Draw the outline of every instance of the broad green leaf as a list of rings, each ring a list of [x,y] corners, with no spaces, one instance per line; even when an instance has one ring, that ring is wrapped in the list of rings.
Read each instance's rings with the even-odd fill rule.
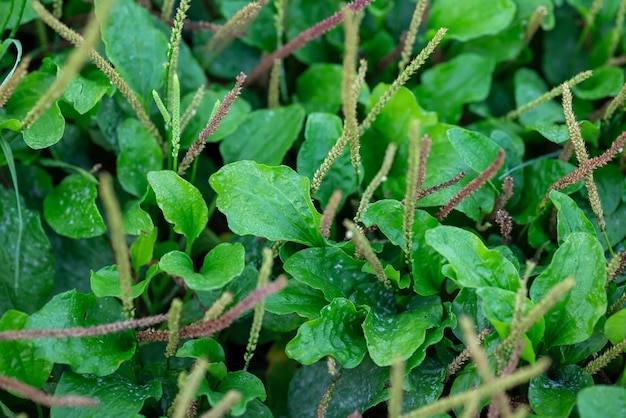
[[[596,69],[594,69],[593,74],[590,78],[575,86],[572,89],[576,96],[586,100],[595,100],[610,96],[614,96],[618,94],[624,82],[624,73],[619,67],[607,66]]]
[[[562,244],[569,235],[574,232],[582,232],[591,234],[595,234],[594,227],[586,217],[584,213],[570,197],[553,189],[549,195],[550,198],[557,210],[557,231],[559,244]]]
[[[190,183],[183,179],[174,172],[169,170],[149,172],[147,176],[150,185],[154,191],[158,205],[162,211],[166,220],[174,225],[174,231],[184,235],[187,239],[187,248],[190,249],[193,242],[205,228],[208,220],[208,210],[205,202],[199,191]]]
[[[444,274],[452,279],[461,287],[479,288],[484,287],[494,287],[507,290],[516,290],[519,285],[518,273],[514,265],[497,250],[489,250],[477,236],[471,232],[452,226],[440,226],[426,232],[425,238],[427,243],[447,259],[450,264],[443,267]]]
[[[122,297],[119,278],[118,265],[111,265],[103,268],[97,271],[91,271],[90,278],[90,285],[92,291],[96,297],[103,297],[112,296],[121,299]],[[151,279],[147,279],[131,285],[132,291],[132,298],[134,299],[143,294]]]
[[[257,110],[249,114],[245,121],[232,133],[222,140],[220,147],[220,151],[225,163],[229,163],[242,160],[253,160],[258,163],[270,165],[277,165],[281,164],[285,155],[299,135],[305,114],[304,109],[299,105],[295,104],[289,106],[272,109]]]
[[[340,137],[342,129],[342,122],[338,116],[325,113],[311,113],[307,118],[304,135],[305,139],[298,153],[297,160],[297,170],[299,174],[306,176],[311,180],[330,150]],[[314,197],[319,200],[322,207],[326,206],[330,197],[335,190],[341,190],[343,200],[355,191],[357,186],[357,181],[354,168],[351,162],[349,150],[347,146],[335,161],[323,179],[319,189]]]
[[[96,416],[119,417],[137,417],[148,397],[159,401],[163,395],[161,384],[158,380],[152,380],[143,385],[138,384],[121,373],[103,377],[76,374],[65,370],[55,389],[55,396],[78,395],[95,399],[99,402],[99,406],[95,408],[81,407],[52,407],[50,414],[51,418],[90,418]]]
[[[366,343],[361,326],[365,314],[357,310],[354,304],[345,298],[337,298],[322,310],[320,318],[306,322],[298,330],[297,335],[285,346],[287,355],[305,365],[309,365],[328,355],[332,356],[340,362],[342,366],[349,369],[358,366],[363,359],[367,351]]]
[[[510,334],[510,326],[513,321],[514,312],[516,301],[516,292],[490,287],[485,287],[475,290],[481,301],[483,315],[490,321],[500,337],[504,340]],[[543,318],[540,318],[529,330],[524,336],[524,346],[521,353],[521,358],[530,362],[534,362],[536,357],[534,349],[542,339],[545,329],[545,323]],[[526,299],[525,308],[525,313],[532,308],[533,303]]]
[[[45,72],[40,70],[28,74],[18,85],[15,91],[6,105],[7,114],[20,119],[24,118],[30,109],[34,107],[39,98],[44,94],[49,86],[54,81],[54,76]],[[27,129],[23,130],[23,139],[32,149],[41,149],[46,148],[56,143],[62,138],[65,127],[65,120],[62,115],[57,100],[48,108],[42,113],[35,123]]]
[[[307,29],[330,16],[336,10],[340,9],[339,0],[320,0],[313,2],[306,0],[290,0],[287,7],[286,15],[289,16],[289,23],[286,28],[286,37],[289,42],[303,31]],[[323,36],[312,40],[303,47],[295,51],[293,55],[299,60],[307,64],[311,64],[321,62],[329,62],[337,58],[336,54],[323,39]]]
[[[480,133],[456,127],[447,131],[447,135],[452,145],[465,163],[475,171],[479,173],[482,172],[490,166],[496,158],[501,148],[494,141]]]
[[[559,160],[543,159],[539,159],[534,161],[524,169],[524,187],[522,191],[522,196],[517,206],[511,210],[514,220],[519,224],[524,225],[529,223],[535,217],[539,206],[551,185],[559,179],[575,169],[573,165]],[[565,189],[566,192],[573,192],[582,186],[582,181]]]
[[[296,79],[296,93],[303,106],[307,113],[320,112],[325,112],[331,114],[336,114],[339,110],[341,106],[342,72],[342,67],[336,64],[318,63],[314,63]]]
[[[527,21],[533,14],[539,6],[545,7],[547,14],[541,22],[541,28],[547,31],[553,29],[555,24],[554,13],[554,0],[513,0],[517,6],[516,20]]]
[[[80,374],[89,373],[99,376],[105,376],[114,373],[123,362],[129,359],[134,355],[136,346],[134,331],[128,330],[119,332],[91,337],[73,338],[45,338],[32,340],[38,357],[52,362],[70,365],[73,371]],[[112,298],[97,298],[92,294],[82,294],[74,290],[55,295],[43,308],[29,317],[24,329],[61,329],[77,327],[88,327],[122,321],[126,319],[118,302]]]
[[[446,374],[447,366],[431,357],[425,359],[423,363],[411,370],[406,379],[408,387],[404,394],[402,406],[403,411],[410,411],[434,402],[442,395],[444,388],[443,382]]]
[[[147,232],[153,231],[155,228],[151,218],[149,214],[141,208],[139,200],[131,200],[126,203],[123,212],[123,216],[124,232],[129,235],[140,235]]]
[[[610,316],[606,321],[604,328],[604,335],[610,340],[612,344],[616,344],[626,339],[626,310],[622,310]]]
[[[577,407],[581,418],[612,418],[626,415],[626,389],[622,387],[609,386],[603,385],[596,385],[596,386],[585,388],[578,393],[577,400]]]
[[[474,39],[459,45],[464,53],[471,53],[480,55],[484,57],[493,59],[496,64],[514,60],[520,55],[525,45],[525,25],[517,23],[513,25],[496,35],[484,36]],[[551,2],[551,0],[538,0],[541,1]],[[516,0],[524,2],[531,0]]]
[[[138,96],[144,107],[148,108],[152,101],[151,90],[158,90],[164,81],[167,46],[167,40],[164,34],[155,27],[147,10],[131,0],[118,0],[112,8],[109,17],[102,25],[101,34],[106,50],[107,56],[121,76]],[[96,0],[96,15],[101,5],[104,0]]]
[[[275,23],[275,16],[273,8],[267,8],[263,7],[260,11],[256,18],[246,28],[246,36],[239,38],[244,42],[249,45],[255,46],[264,51],[272,51],[276,49],[277,45],[277,37]],[[250,3],[246,0],[224,0],[219,2],[221,11],[224,17],[230,19],[238,11],[243,7]]]
[[[199,299],[205,306],[210,306],[219,299],[223,292],[230,292],[233,296],[233,305],[239,302],[249,295],[257,287],[258,279],[258,271],[253,262],[249,262],[245,267],[242,273],[222,288],[218,290],[210,291],[195,291]]]
[[[593,177],[597,187],[602,208],[605,216],[615,213],[623,200],[622,195],[624,191],[624,175],[621,171],[618,164],[611,164],[597,168],[594,172]]]
[[[448,329],[452,330],[457,329],[457,316],[452,311],[452,304],[449,302],[443,302],[443,310],[444,314],[437,326],[426,330],[425,340],[411,357],[407,360],[406,364],[407,370],[411,370],[428,360],[427,351],[430,347],[442,341],[444,337],[444,333]]]
[[[514,74],[515,94],[516,107],[522,106],[536,99],[548,91],[547,85],[535,71],[525,68],[521,68]],[[551,100],[540,105],[524,113],[520,117],[520,122],[525,125],[530,127],[564,121],[564,117],[562,107],[553,100]]]
[[[368,274],[362,271],[364,262],[354,259],[339,248],[328,247],[326,248],[310,248],[299,251],[287,259],[283,267],[285,271],[295,279],[311,287],[322,291],[327,301],[331,302],[337,298],[349,298],[358,283],[368,283]]]
[[[160,147],[153,136],[145,128],[137,119],[127,119],[119,126],[117,137],[120,150],[116,163],[118,179],[123,189],[134,196],[140,197],[145,194],[148,186],[147,176],[148,172],[161,169],[163,165],[163,155]]]
[[[412,246],[411,253],[413,260],[412,270],[414,282],[414,290],[423,297],[440,293],[444,277],[441,273],[441,266],[444,258],[430,246],[426,244],[425,235],[427,231],[438,226],[439,222],[427,212],[420,210],[416,210],[413,226]],[[403,249],[406,244],[403,232],[402,220],[404,209],[399,201],[388,199],[384,199],[369,205],[361,220],[367,228],[376,224],[380,231],[395,245]]]
[[[157,227],[148,232],[142,232],[131,245],[129,250],[132,266],[136,273],[141,267],[149,263],[153,257],[154,247],[157,237]]]
[[[201,272],[204,276],[205,280],[202,284],[188,283],[190,287],[200,290],[210,290],[223,287],[226,283],[230,282],[233,278],[241,274],[245,266],[245,251],[243,246],[239,243],[232,244],[228,243],[221,243],[214,248],[205,256]]]
[[[84,75],[78,74],[63,92],[63,98],[72,105],[77,112],[82,115],[89,111],[98,104],[105,94],[110,95],[114,93],[114,88],[107,77],[100,70],[94,69]],[[62,72],[60,66],[58,72]]]
[[[541,416],[560,417],[568,417],[576,402],[577,393],[583,388],[594,385],[593,378],[580,367],[576,365],[568,365],[550,372],[550,376],[544,375],[531,379],[528,391],[529,402],[535,413]]]
[[[72,238],[89,238],[101,235],[106,232],[106,227],[95,202],[97,195],[97,184],[90,179],[80,174],[72,174],[63,179],[60,184],[44,199],[44,218],[52,228],[58,234]]]
[[[245,371],[235,371],[227,374],[225,378],[221,381],[215,391],[209,390],[205,393],[211,406],[215,406],[223,396],[226,393],[230,390],[236,390],[242,395],[241,400],[234,405],[229,413],[233,416],[240,416],[246,412],[247,404],[254,399],[265,400],[267,396],[262,381],[254,375]]]
[[[433,3],[430,13],[428,22],[429,28],[436,30],[443,26],[449,29],[447,36],[461,41],[465,41],[486,35],[498,34],[510,25],[516,13],[516,4],[510,0],[468,0],[461,2],[453,0],[439,0]]]
[[[44,384],[49,378],[54,363],[37,357],[32,342],[26,339],[21,340],[0,341],[0,375],[13,378],[37,388],[42,388]],[[27,314],[14,310],[7,310],[0,319],[0,331],[17,330],[22,330],[28,318]]]
[[[430,135],[432,142],[431,152],[427,161],[426,176],[424,183],[425,188],[437,186],[453,178],[461,172],[467,173],[465,177],[457,183],[440,191],[427,196],[417,202],[418,207],[440,206],[446,204],[450,199],[479,174],[473,170],[465,163],[450,141],[447,134],[452,125],[438,124],[427,129],[426,133]],[[496,191],[488,185],[484,185],[460,203],[456,209],[474,220],[478,220],[492,210],[496,195]],[[403,181],[401,190],[398,190],[398,195],[394,196],[397,200],[401,200],[405,192],[405,186]]]
[[[486,99],[490,91],[492,74],[495,68],[495,62],[492,58],[470,53],[465,53],[427,70],[422,75],[421,82],[414,91],[419,102],[426,108],[432,111],[436,111],[442,122],[455,123],[460,119],[462,112],[462,106],[467,103],[477,102]],[[457,10],[461,6],[453,6],[452,10]],[[468,1],[461,4],[465,5],[472,2]]]
[[[187,254],[179,251],[173,251],[166,254],[162,257],[159,263],[160,268],[168,273],[182,277],[190,289],[206,291],[209,290],[220,289],[237,276],[241,274],[245,266],[245,254],[244,247],[238,243],[233,244],[223,243],[217,246],[213,249],[205,256],[203,265],[200,273],[195,273],[192,261]]]
[[[602,351],[609,340],[604,336],[606,319],[603,316],[597,323],[591,336],[585,340],[576,344],[559,346],[559,350],[561,358],[560,361],[561,365],[579,363],[588,358]]]
[[[347,369],[343,369],[327,408],[326,417],[344,418],[356,411],[364,411],[382,401],[380,397],[389,378],[389,368],[378,367],[367,355],[358,367]],[[319,403],[329,387],[329,375],[326,361],[321,361],[309,366],[300,367],[290,382],[287,398],[288,406],[288,417],[315,417]]]
[[[20,225],[16,198],[14,190],[10,190],[0,187],[0,242],[0,286],[4,289],[0,294],[0,315],[10,309],[15,309],[28,313],[32,313],[41,307],[47,300],[53,288],[53,281],[55,270],[55,261],[51,251],[51,244],[42,227],[39,214],[26,208],[21,200],[21,213],[22,220]],[[21,240],[16,239],[21,228]]]
[[[555,253],[550,264],[533,282],[530,292],[531,301],[538,303],[555,284],[570,276],[574,277],[576,284],[574,288],[560,299],[558,303],[544,316],[546,323],[546,329],[544,339],[546,349],[556,346],[575,343],[585,340],[592,334],[595,324],[606,312],[607,299],[604,287],[606,280],[605,266],[606,262],[602,248],[595,235],[579,232],[574,232],[569,235]]]
[[[225,355],[223,347],[214,339],[210,338],[198,338],[196,339],[188,340],[177,350],[176,355],[177,357],[186,358],[197,358],[204,357],[208,359],[208,361],[212,363],[225,361]]]
[[[222,101],[229,90],[209,90],[204,93],[202,100],[195,113],[181,135],[181,148],[188,148],[197,140],[200,133],[210,121],[209,117],[217,100]],[[220,126],[215,133],[206,139],[207,142],[217,142],[235,131],[239,125],[245,122],[252,106],[245,99],[238,97],[232,105],[228,113],[220,122]],[[194,94],[190,93],[181,99],[181,109],[186,109],[191,103]]]
[[[265,299],[265,308],[267,312],[283,315],[295,313],[304,318],[313,319],[317,318],[322,308],[328,304],[322,292],[306,284],[291,278],[285,288],[279,292],[271,295]]]
[[[549,31],[545,31],[542,35],[542,47],[540,48],[542,55],[540,60],[542,72],[554,87],[581,72],[605,63],[609,57],[608,56],[598,65],[590,65],[590,55],[585,47],[581,49],[577,40],[581,35],[582,27],[574,21],[580,16],[572,8],[562,7],[555,15],[555,27]],[[602,37],[594,39],[594,44],[607,43],[603,43],[611,37]]]
[[[431,297],[420,301],[420,304],[400,313],[389,313],[370,309],[362,325],[369,355],[378,366],[389,366],[399,359],[404,361],[412,356],[425,340],[426,330],[438,324],[442,318],[442,307],[440,297]]]
[[[230,229],[238,235],[254,235],[263,237],[273,241],[283,240],[296,242],[311,246],[322,246],[325,241],[318,230],[321,216],[316,210],[311,201],[309,180],[285,166],[271,167],[250,161],[240,161],[224,166],[209,178],[209,182],[218,195],[217,200],[217,207],[227,216]]]
[[[5,16],[8,18],[7,25],[6,29],[12,29],[16,25],[20,24],[24,24],[37,18],[38,16],[34,10],[31,5],[31,1],[27,0],[24,9],[23,13],[20,20],[18,22],[19,16],[19,4],[11,0],[4,0],[0,2],[0,16],[2,16],[0,22],[4,23]],[[10,16],[7,15],[10,13]]]

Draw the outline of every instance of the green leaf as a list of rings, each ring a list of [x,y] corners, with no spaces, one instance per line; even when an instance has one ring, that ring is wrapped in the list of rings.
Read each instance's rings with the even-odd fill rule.
[[[455,127],[447,131],[447,135],[452,145],[465,163],[476,172],[480,173],[487,169],[493,162],[496,158],[501,147],[491,139],[478,132]]]
[[[403,411],[410,411],[434,402],[442,395],[444,387],[443,383],[446,373],[446,366],[433,358],[428,357],[424,362],[414,369],[407,375],[406,380],[409,387],[404,394],[402,407]]]
[[[495,68],[495,62],[492,58],[470,53],[464,53],[444,63],[427,70],[423,73],[420,84],[414,91],[418,100],[425,108],[437,112],[442,122],[455,123],[460,119],[462,112],[462,106],[467,103],[477,102],[486,99],[490,91],[492,74]],[[455,11],[464,7],[457,5],[451,8]],[[463,6],[472,2],[463,2]],[[432,12],[437,6],[433,5]]]
[[[320,112],[325,112],[331,114],[336,114],[339,110],[341,106],[342,72],[342,67],[336,64],[318,63],[314,63],[296,79],[296,93],[304,108],[307,113]]]
[[[349,298],[356,286],[361,283],[367,283],[370,279],[368,274],[362,271],[363,261],[356,260],[340,249],[332,247],[312,248],[301,250],[287,259],[283,267],[286,272],[295,279],[311,287],[322,291],[327,301],[332,301],[337,298]]]
[[[123,362],[131,358],[135,352],[136,342],[134,336],[134,331],[127,330],[119,332],[91,337],[75,338],[50,338],[34,339],[33,343],[36,348],[37,356],[52,362],[70,365],[73,371],[80,374],[89,373],[104,377],[115,372]],[[116,322],[125,320],[120,304],[113,298],[97,298],[92,294],[82,294],[73,290],[55,295],[43,308],[29,317],[24,329],[60,329],[78,327],[88,327]]]
[[[315,2],[311,2],[307,0],[292,0],[288,3],[286,15],[288,16],[289,23],[286,28],[286,34],[287,40],[290,41],[296,37],[302,32],[326,18],[335,10],[340,8],[338,0],[319,0]],[[293,55],[299,60],[307,64],[312,64],[318,62],[329,62],[336,58],[335,51],[323,40],[323,36],[312,40],[303,47],[295,51]]]
[[[227,374],[225,378],[220,383],[215,391],[209,390],[205,393],[211,406],[215,406],[223,396],[226,393],[230,390],[236,390],[242,395],[241,400],[234,405],[229,413],[233,416],[241,416],[246,410],[247,404],[254,399],[259,399],[263,402],[266,398],[265,389],[260,379],[254,375],[245,371],[235,371]]]
[[[51,251],[51,244],[42,227],[40,217],[37,212],[26,209],[24,203],[21,203],[22,217],[22,226],[19,225],[15,192],[0,186],[0,243],[0,286],[4,289],[0,294],[0,314],[10,309],[15,309],[28,313],[32,313],[41,307],[48,299],[54,285],[55,261]],[[21,227],[21,243],[16,238]],[[20,256],[17,264],[16,255]]]
[[[234,132],[223,139],[220,145],[220,151],[225,163],[229,163],[242,160],[253,160],[258,163],[270,165],[279,165],[297,138],[304,120],[305,110],[299,105],[295,104],[289,106],[272,109],[257,110],[249,114],[245,121]]]
[[[534,281],[530,290],[530,296],[533,303],[538,303],[555,284],[570,276],[574,277],[576,281],[575,287],[569,292],[544,316],[546,323],[546,328],[544,340],[546,349],[556,346],[575,343],[585,340],[592,334],[595,324],[606,312],[607,299],[604,287],[606,280],[605,266],[606,262],[602,247],[594,235],[578,232],[574,232],[569,235],[555,253],[550,264]]]
[[[541,28],[547,31],[553,29],[555,24],[554,11],[555,3],[558,4],[559,0],[555,1],[551,0],[513,0],[517,6],[516,20],[527,21],[536,10],[537,7],[542,6],[546,8],[547,14],[541,22]]]
[[[320,312],[320,318],[306,322],[298,330],[297,334],[286,346],[287,355],[305,365],[309,365],[328,355],[332,356],[338,360],[342,366],[349,369],[359,365],[367,352],[366,342],[360,327],[365,313],[357,311],[354,304],[345,298],[336,298]]]
[[[329,401],[326,417],[334,417],[341,418],[346,417],[355,411],[364,411],[382,401],[379,397],[383,392],[389,377],[389,368],[377,367],[367,355],[358,367],[347,369],[343,369],[332,396]],[[300,367],[291,380],[287,397],[288,407],[288,417],[315,417],[320,402],[329,387],[329,375],[326,361],[321,361],[310,366]]]
[[[515,102],[517,107],[524,105],[536,99],[548,91],[547,85],[535,71],[525,68],[521,68],[514,74],[515,94]],[[553,100],[550,100],[524,113],[520,117],[520,122],[526,126],[535,126],[543,124],[549,124],[557,122],[564,122],[564,117],[562,107]]]
[[[183,132],[181,140],[181,148],[188,148],[197,140],[200,133],[206,126],[209,121],[208,119],[217,100],[222,101],[229,90],[209,90],[204,93],[202,100],[195,113]],[[238,97],[232,105],[228,113],[220,122],[220,126],[215,133],[207,138],[207,142],[217,142],[235,131],[239,125],[245,122],[252,106],[245,99]],[[194,93],[185,96],[181,101],[181,109],[186,109],[190,104],[194,95]]]
[[[187,254],[179,251],[173,251],[166,254],[162,257],[159,263],[160,268],[168,273],[182,277],[190,289],[207,291],[221,288],[243,272],[245,265],[245,251],[243,246],[238,243],[233,244],[223,243],[217,246],[213,249],[205,256],[203,266],[200,273],[195,273],[192,261]]]
[[[419,304],[402,313],[389,313],[371,309],[362,325],[369,355],[378,366],[389,366],[399,359],[404,361],[412,356],[425,340],[426,330],[438,324],[442,318],[442,307],[440,297],[432,297],[421,300]]]
[[[476,235],[468,231],[452,226],[440,226],[426,232],[426,242],[447,259],[450,264],[443,267],[444,274],[456,282],[459,286],[472,288],[491,287],[515,291],[519,285],[518,272],[514,265],[497,250],[489,250]]]
[[[147,176],[150,185],[154,191],[158,205],[162,211],[166,220],[170,223],[174,225],[174,231],[184,235],[187,239],[187,249],[189,250],[193,242],[205,228],[208,220],[208,210],[205,202],[200,192],[190,183],[183,179],[174,172],[169,170],[149,172]]]
[[[433,3],[428,20],[429,28],[436,30],[443,26],[449,29],[447,36],[461,41],[465,41],[486,35],[493,35],[499,33],[509,26],[516,14],[516,4],[510,0],[470,0],[459,2],[452,0],[440,0]]]
[[[48,380],[53,367],[53,363],[37,357],[32,343],[29,339],[20,340],[0,341],[0,375],[14,378],[22,382],[37,388],[42,388],[45,382]],[[0,331],[17,330],[22,330],[28,318],[28,314],[13,310],[7,310],[0,319]]]
[[[298,153],[297,160],[297,169],[298,173],[312,180],[316,171],[320,166],[330,150],[340,137],[342,129],[342,122],[338,116],[325,113],[311,113],[307,119],[305,127],[305,140]],[[352,164],[348,147],[347,146],[335,161],[323,179],[319,189],[314,197],[319,200],[322,207],[326,206],[330,197],[335,190],[341,190],[343,200],[355,191],[357,186],[357,181],[354,168]]]
[[[411,253],[413,260],[412,270],[414,281],[414,291],[423,296],[439,294],[444,277],[441,273],[441,267],[443,263],[443,257],[430,246],[426,244],[425,235],[427,231],[438,226],[439,222],[427,212],[416,209],[413,226],[412,245]],[[402,220],[404,209],[399,201],[388,199],[384,199],[369,205],[361,220],[367,227],[377,225],[380,231],[395,245],[402,248],[406,245],[402,228]]]
[[[606,321],[604,328],[604,335],[610,340],[612,344],[617,344],[626,339],[626,310],[622,310],[610,316]]]
[[[562,177],[572,172],[575,168],[573,165],[559,160],[543,159],[539,159],[534,161],[524,169],[524,187],[522,191],[522,196],[517,207],[510,211],[515,221],[519,224],[523,225],[529,223],[536,216],[539,204],[541,203],[550,186]],[[582,186],[582,181],[574,185],[564,189],[568,192],[573,192]]]
[[[622,416],[626,413],[626,389],[622,387],[609,386],[603,385],[598,385],[581,390],[578,394],[577,399],[577,406],[581,418],[612,418]]]
[[[574,232],[582,232],[592,234],[596,234],[592,223],[586,217],[584,213],[570,197],[553,189],[549,195],[550,198],[557,210],[557,231],[559,244],[562,244],[569,235]]]
[[[510,333],[510,326],[513,321],[514,312],[516,301],[516,292],[496,288],[484,287],[476,290],[476,294],[479,296],[482,306],[482,310],[483,314],[495,328],[499,336],[504,340]],[[542,340],[545,330],[545,323],[543,318],[539,318],[524,336],[525,343],[521,353],[521,358],[530,362],[534,362],[536,357],[534,349]],[[526,299],[525,308],[525,312],[532,308],[533,303]]]
[[[159,401],[163,395],[161,384],[158,380],[152,380],[144,385],[140,385],[119,374],[103,377],[76,374],[66,370],[55,388],[55,396],[74,395],[85,396],[99,401],[99,406],[95,408],[79,407],[53,407],[50,414],[51,418],[63,418],[67,417],[78,418],[88,418],[96,416],[119,417],[137,417],[148,397]]]
[[[58,234],[72,238],[89,238],[105,234],[106,227],[95,202],[97,195],[97,182],[80,174],[73,174],[64,178],[61,182],[44,200],[44,218],[52,228]]]
[[[618,67],[607,66],[596,69],[594,69],[593,74],[590,78],[575,86],[572,89],[576,96],[586,100],[595,100],[610,96],[614,96],[618,94],[624,82],[624,72]]]
[[[6,105],[7,115],[11,115],[19,119],[23,119],[30,110],[36,104],[38,100],[45,92],[54,79],[52,75],[40,70],[28,74],[18,85],[15,91]],[[54,101],[29,128],[23,131],[23,139],[32,149],[41,149],[46,148],[56,143],[62,138],[65,127],[65,120],[62,115],[57,101]]]
[[[155,228],[150,215],[141,208],[139,200],[131,200],[126,203],[123,212],[123,216],[124,232],[129,235],[138,235],[155,230]]]
[[[283,315],[295,313],[304,318],[313,319],[319,317],[319,313],[324,306],[328,303],[322,292],[314,288],[295,279],[290,279],[285,288],[279,292],[271,295],[265,299],[265,308],[267,312]]]
[[[488,36],[483,36],[464,43],[460,46],[463,53],[472,53],[491,58],[495,61],[496,64],[514,60],[520,55],[525,45],[525,27],[521,24],[514,24],[499,34]],[[551,4],[551,0],[538,0],[547,2]],[[517,1],[530,2],[530,0],[515,0]]]
[[[107,77],[100,70],[94,69],[84,75],[78,74],[63,92],[63,98],[72,105],[77,112],[81,115],[85,114],[97,105],[105,94],[110,95],[114,94],[114,88]],[[58,74],[62,71],[59,65]]]
[[[148,172],[161,169],[163,165],[163,157],[161,149],[155,139],[137,119],[126,119],[118,129],[117,139],[119,144],[120,150],[116,163],[118,179],[123,189],[134,196],[140,197],[145,194],[148,186],[147,176]]]
[[[300,176],[290,168],[285,166],[271,167],[250,161],[240,161],[224,166],[209,178],[209,182],[218,195],[217,200],[217,207],[227,216],[230,229],[238,235],[254,235],[263,237],[273,241],[283,240],[296,242],[311,246],[322,246],[325,241],[319,231],[320,215],[311,202],[309,180],[305,177]]]
[[[223,347],[215,340],[211,338],[198,338],[196,339],[188,340],[177,350],[176,357],[187,358],[196,358],[205,357],[212,363],[225,361],[225,355]]]
[[[118,265],[113,265],[102,268],[96,272],[91,271],[90,278],[90,283],[91,289],[95,296],[102,297],[112,296],[121,299],[122,297],[119,278]],[[135,299],[144,293],[151,279],[147,279],[132,285],[132,298]]]
[[[432,142],[432,147],[427,161],[426,176],[424,183],[425,188],[437,186],[464,172],[467,174],[461,181],[449,187],[425,197],[417,202],[417,206],[422,207],[438,206],[446,204],[450,199],[479,174],[473,170],[465,163],[448,138],[447,132],[453,126],[444,124],[438,124],[427,129],[425,133],[430,135]],[[493,188],[486,185],[480,188],[459,204],[456,209],[474,220],[478,220],[492,209],[495,200],[496,192]],[[399,200],[403,199],[405,186],[403,181],[401,190],[395,198]]]
[[[596,67],[596,65],[590,65],[590,55],[587,48],[581,48],[578,40],[581,34],[582,26],[578,25],[575,20],[580,17],[573,8],[562,7],[555,15],[556,22],[553,29],[542,34],[542,56],[540,60],[542,72],[550,83],[557,85],[583,71]],[[594,44],[607,44],[603,41],[607,41],[611,38],[602,36],[594,39]],[[602,60],[602,64],[607,61],[609,56]]]
[[[576,402],[576,397],[580,390],[594,384],[593,378],[580,367],[576,365],[569,365],[550,371],[550,376],[544,375],[531,379],[528,391],[528,396],[530,404],[534,412],[540,416],[561,417],[568,417]]]
[[[153,89],[158,90],[164,81],[167,44],[167,40],[164,34],[155,27],[147,10],[131,0],[118,0],[112,8],[106,21],[102,23],[101,32],[102,39],[105,45],[107,56],[121,76],[138,96],[144,107],[148,108],[152,99],[151,93]],[[95,1],[97,16],[103,0]]]
[[[141,233],[131,245],[129,250],[133,269],[138,272],[141,267],[147,264],[152,260],[154,247],[157,237],[158,230],[155,228],[151,230],[153,231]]]

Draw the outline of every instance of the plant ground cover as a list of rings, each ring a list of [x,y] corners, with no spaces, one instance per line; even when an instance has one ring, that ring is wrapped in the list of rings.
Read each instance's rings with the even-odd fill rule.
[[[625,0],[357,0],[348,4],[335,0],[248,0],[165,1],[0,0],[0,415],[51,417],[135,416],[358,417],[611,417],[626,416],[626,279],[626,235]]]

